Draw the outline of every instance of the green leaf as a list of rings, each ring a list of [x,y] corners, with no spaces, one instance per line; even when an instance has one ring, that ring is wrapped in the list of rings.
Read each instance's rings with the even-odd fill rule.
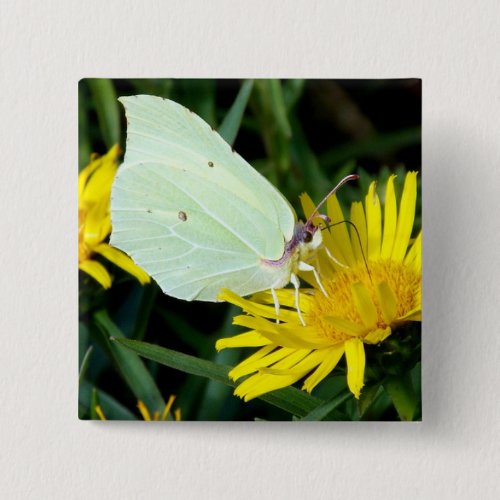
[[[345,390],[340,394],[336,396],[330,400],[323,403],[319,405],[301,419],[301,421],[318,421],[326,419],[330,415],[342,404],[353,396],[349,390]]]
[[[237,135],[253,86],[253,80],[246,80],[243,84],[233,104],[226,115],[218,130],[219,133],[228,144],[233,145]]]
[[[90,89],[94,101],[96,106],[96,111],[101,132],[104,141],[108,149],[115,144],[119,143],[120,139],[120,111],[116,93],[114,86],[111,80],[98,78],[99,79],[90,79],[86,80]]]
[[[137,399],[142,401],[149,410],[151,414],[156,411],[162,412],[164,408],[165,404],[160,392],[153,379],[143,362],[137,355],[124,348],[118,343],[109,341],[110,337],[118,339],[124,339],[122,332],[112,321],[105,310],[101,310],[94,314],[94,320],[102,335],[103,339],[111,354],[118,368],[119,372]]]
[[[282,86],[283,92],[283,99],[285,103],[286,111],[290,112],[296,104],[302,95],[304,89],[305,83],[305,79],[290,79],[284,81]]]
[[[80,366],[79,377],[79,384],[81,384],[85,376],[88,369],[91,355],[93,350],[93,346],[89,346],[84,356]]]
[[[364,387],[361,393],[358,403],[358,407],[359,413],[361,417],[367,412],[382,390],[382,387],[380,383],[375,384],[370,386],[368,385]]]
[[[410,373],[406,373],[405,375],[389,377],[383,384],[396,409],[401,420],[406,421],[412,421],[414,416],[417,405],[417,400]]]
[[[292,131],[287,115],[287,111],[282,90],[281,81],[274,79],[266,80],[266,85],[269,93],[270,99],[271,110],[279,130],[284,137],[289,138],[292,136]]]
[[[92,388],[90,400],[90,418],[93,420],[100,420],[100,418],[97,412],[96,407],[101,405],[100,404],[99,397],[96,388]]]
[[[172,95],[172,98],[183,104],[183,105],[197,114],[213,127],[216,127],[216,107],[215,103],[216,87],[214,79],[184,79],[177,80],[179,95]]]
[[[148,359],[152,360],[169,367],[191,374],[207,378],[231,386],[236,384],[229,379],[228,374],[231,368],[228,366],[220,365],[188,355],[162,347],[144,342],[121,338],[113,338],[114,341],[132,350],[136,353]],[[292,414],[299,416],[305,416],[323,401],[293,387],[288,387],[264,395],[259,398]]]
[[[79,82],[78,89],[78,140],[79,146],[78,155],[78,160],[79,172],[90,162],[90,156],[92,152],[90,138],[88,118],[87,101],[85,98],[86,90],[82,84],[83,80]]]
[[[283,177],[288,177],[290,166],[290,139],[292,134],[286,107],[284,101],[280,80],[256,80],[254,84],[255,92],[252,93],[252,98],[250,102],[254,116],[258,125],[258,130],[263,142],[267,155],[272,162],[274,168],[268,173],[268,177],[275,186],[279,187],[281,183],[280,180]]]
[[[79,321],[79,360],[79,365],[81,366],[88,349],[89,345],[89,335],[90,335],[88,327],[86,323],[82,321]]]
[[[83,381],[79,388],[79,418],[89,418],[91,411],[91,407],[90,403],[92,398],[92,392],[96,390],[96,400],[98,400],[100,404],[104,414],[108,420],[137,420],[136,416],[120,403],[104,391],[95,388],[87,381]]]

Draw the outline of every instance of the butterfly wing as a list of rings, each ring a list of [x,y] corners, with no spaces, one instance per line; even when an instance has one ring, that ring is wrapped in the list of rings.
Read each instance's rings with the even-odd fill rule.
[[[113,187],[111,208],[113,229],[111,244],[125,251],[158,282],[165,293],[186,300],[216,300],[221,287],[229,288],[243,296],[288,281],[289,271],[286,265],[279,267],[262,266],[261,259],[276,260],[283,255],[285,243],[291,239],[296,218],[293,210],[285,198],[262,176],[247,163],[201,118],[177,103],[152,96],[134,96],[120,99],[125,105],[128,125],[125,161],[118,171]]]

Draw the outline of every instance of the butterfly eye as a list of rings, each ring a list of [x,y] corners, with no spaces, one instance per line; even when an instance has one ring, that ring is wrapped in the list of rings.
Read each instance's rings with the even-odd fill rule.
[[[311,242],[313,238],[313,234],[309,231],[305,231],[304,233],[303,240],[306,244],[307,243]]]

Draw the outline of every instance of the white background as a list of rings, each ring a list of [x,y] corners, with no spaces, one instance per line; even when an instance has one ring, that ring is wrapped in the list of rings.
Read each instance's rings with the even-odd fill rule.
[[[268,1],[163,2],[159,1],[2,1],[0,20],[0,137],[1,234],[0,331],[4,340],[0,352],[1,427],[0,472],[3,498],[118,498],[231,499],[340,498],[344,499],[499,498],[500,236],[500,124],[499,3],[495,1]],[[77,279],[76,260],[77,82],[81,77],[120,77],[320,77],[358,78],[423,77],[424,101],[423,131],[424,263],[424,422],[413,424],[383,423],[348,424],[188,423],[177,425],[80,422],[77,418]]]

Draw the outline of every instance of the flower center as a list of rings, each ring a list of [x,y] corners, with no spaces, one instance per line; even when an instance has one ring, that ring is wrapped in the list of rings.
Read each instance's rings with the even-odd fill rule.
[[[378,328],[383,329],[394,325],[397,320],[419,305],[421,278],[420,273],[407,265],[389,260],[381,261],[369,262],[370,275],[364,266],[346,269],[337,273],[334,278],[323,283],[328,297],[318,291],[314,295],[311,308],[306,319],[307,324],[315,327],[335,343],[347,340],[353,336],[344,329],[334,325],[328,318],[339,318],[346,321],[365,332],[359,336],[363,338],[371,331]],[[376,325],[370,328],[364,324],[360,301],[355,300],[353,288],[360,284],[364,288],[367,299],[371,299],[372,304],[365,306],[376,314]],[[388,322],[381,303],[380,291],[381,285],[395,301],[394,307],[393,320]]]

